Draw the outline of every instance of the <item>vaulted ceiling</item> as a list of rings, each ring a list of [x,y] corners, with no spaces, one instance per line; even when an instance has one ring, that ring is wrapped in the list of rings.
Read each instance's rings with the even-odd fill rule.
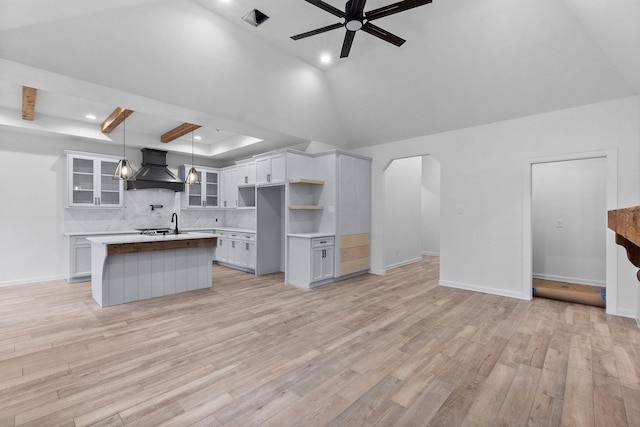
[[[83,117],[88,111],[103,119],[117,106],[137,111],[127,121],[127,141],[146,146],[157,146],[190,153],[190,137],[162,145],[158,136],[184,122],[201,124],[202,141],[197,143],[197,154],[227,160],[285,146],[315,141],[350,149],[638,94],[640,87],[640,1],[631,0],[436,0],[431,4],[377,20],[375,24],[407,40],[400,48],[358,31],[349,58],[338,59],[344,33],[342,28],[295,42],[290,36],[340,21],[304,0],[55,0],[0,0],[0,126],[31,132],[45,132],[77,136],[99,143],[120,143],[100,133],[99,125]],[[22,85],[39,88],[34,122],[20,119]],[[239,19],[255,7],[270,17],[256,28]],[[391,3],[387,0],[367,0],[365,11]],[[330,54],[334,59],[329,65],[319,62],[320,54]],[[344,9],[344,1],[324,0],[336,8]]]

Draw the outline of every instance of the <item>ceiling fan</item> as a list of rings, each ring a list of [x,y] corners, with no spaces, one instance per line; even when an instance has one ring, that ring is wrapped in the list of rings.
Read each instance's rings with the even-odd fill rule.
[[[371,24],[371,21],[410,9],[431,3],[433,0],[406,0],[365,12],[364,11],[366,0],[350,0],[346,2],[345,11],[336,8],[320,0],[304,0],[340,18],[344,18],[344,22],[334,24],[296,35],[290,37],[294,40],[297,40],[343,27],[345,27],[346,32],[340,56],[341,58],[348,57],[356,32],[360,30],[372,35],[397,46],[401,46],[405,40],[381,28]]]

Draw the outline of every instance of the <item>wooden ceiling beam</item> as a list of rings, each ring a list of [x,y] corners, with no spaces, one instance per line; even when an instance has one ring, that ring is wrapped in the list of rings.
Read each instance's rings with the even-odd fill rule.
[[[129,110],[121,107],[117,107],[102,124],[101,129],[102,133],[108,134],[112,132],[120,124],[135,111]]]
[[[175,128],[163,134],[159,140],[163,143],[168,143],[197,129],[202,126],[194,124],[187,123],[183,123]]]
[[[27,120],[33,121],[35,113],[35,106],[37,94],[37,89],[32,87],[22,86],[22,119]]]

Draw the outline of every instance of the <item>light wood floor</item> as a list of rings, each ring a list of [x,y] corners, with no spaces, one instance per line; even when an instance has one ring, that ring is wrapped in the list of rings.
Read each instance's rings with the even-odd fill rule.
[[[543,299],[528,302],[437,286],[438,258],[425,257],[422,262],[394,270],[385,276],[368,275],[315,290],[305,290],[283,285],[281,274],[257,278],[241,272],[214,266],[214,288],[102,309],[91,300],[89,284],[44,283],[0,289],[0,426],[27,425],[170,426],[326,426],[426,426],[570,425],[579,426],[640,426],[640,331],[631,319],[607,316],[603,309]]]

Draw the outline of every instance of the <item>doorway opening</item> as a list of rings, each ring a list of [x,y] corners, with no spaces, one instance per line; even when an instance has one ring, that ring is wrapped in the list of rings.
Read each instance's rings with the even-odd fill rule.
[[[384,169],[385,200],[384,211],[384,265],[387,270],[420,261],[423,255],[434,256],[439,256],[440,252],[440,164],[432,155],[421,155],[403,158],[393,159]]]
[[[617,150],[604,150],[598,152],[580,153],[525,160],[523,166],[523,294],[528,300],[534,296],[533,280],[551,280],[562,292],[567,284],[591,286],[586,291],[592,291],[596,298],[606,300],[606,313],[617,314],[617,249],[611,231],[606,228],[606,212],[617,207]],[[605,288],[604,292],[596,288]]]
[[[606,157],[597,157],[588,159],[571,160],[533,164],[531,169],[532,183],[532,284],[534,297],[542,297],[604,307],[606,302]]]

